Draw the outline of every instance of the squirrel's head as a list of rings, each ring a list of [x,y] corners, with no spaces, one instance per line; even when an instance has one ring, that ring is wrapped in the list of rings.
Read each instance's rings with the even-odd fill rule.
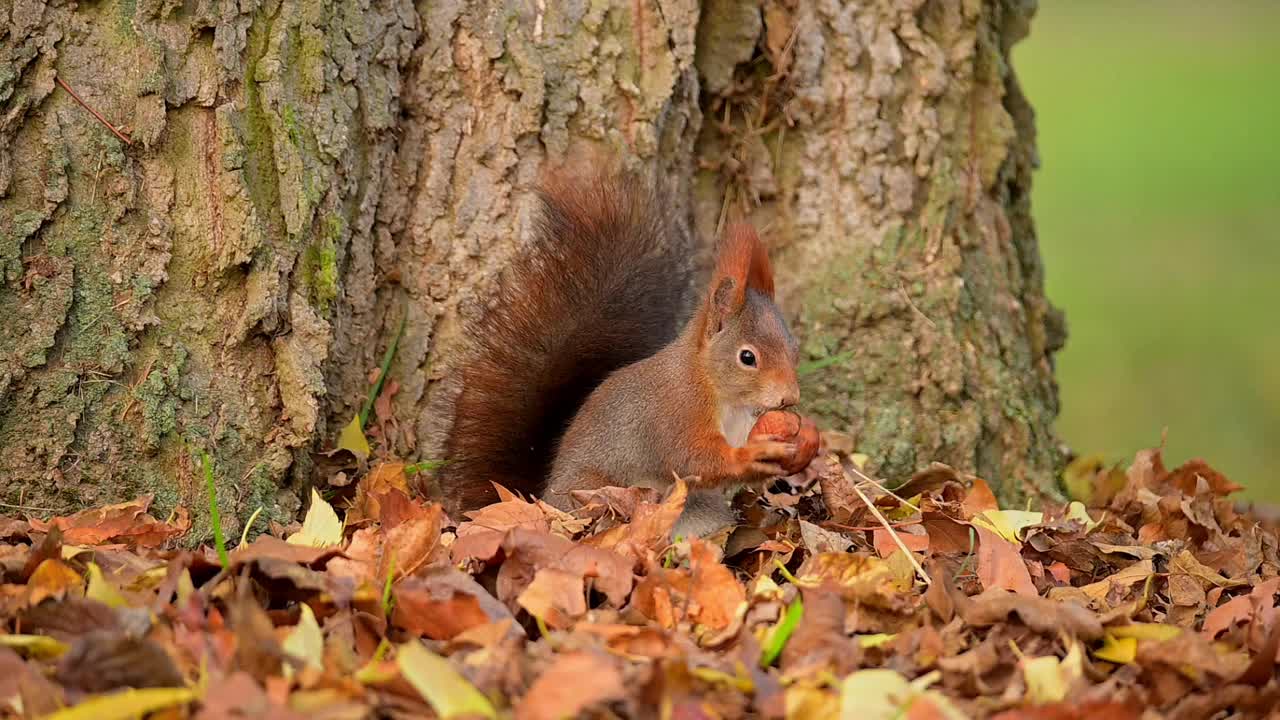
[[[766,250],[753,229],[746,225],[734,225],[727,230],[719,245],[716,268],[701,313],[702,356],[721,402],[749,408],[757,415],[769,410],[795,405],[800,399],[796,370],[798,346],[774,300],[773,275]]]

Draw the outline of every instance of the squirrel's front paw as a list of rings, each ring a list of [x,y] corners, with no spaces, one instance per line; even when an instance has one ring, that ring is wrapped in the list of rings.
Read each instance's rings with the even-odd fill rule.
[[[787,442],[775,436],[753,441],[741,448],[743,463],[741,475],[746,479],[763,479],[788,475],[783,464],[795,455],[797,449],[795,443]]]

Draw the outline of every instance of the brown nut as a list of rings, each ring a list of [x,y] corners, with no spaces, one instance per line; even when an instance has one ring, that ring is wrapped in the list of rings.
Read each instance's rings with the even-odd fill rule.
[[[748,442],[772,435],[779,436],[796,445],[796,451],[792,457],[782,463],[784,470],[790,474],[794,474],[803,471],[817,454],[820,442],[820,436],[815,424],[810,420],[790,411],[778,410],[765,413],[757,420],[748,437]]]

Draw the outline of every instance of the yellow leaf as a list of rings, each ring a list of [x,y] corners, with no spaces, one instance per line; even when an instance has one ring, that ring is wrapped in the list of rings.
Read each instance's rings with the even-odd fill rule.
[[[63,545],[60,551],[60,555],[62,559],[67,560],[73,559],[80,555],[94,552],[95,548],[79,545]]]
[[[1165,641],[1182,635],[1183,629],[1174,625],[1155,623],[1133,623],[1128,625],[1124,625],[1108,628],[1111,635],[1117,638],[1133,638],[1137,640]]]
[[[1094,652],[1094,657],[1102,660],[1119,664],[1128,664],[1133,662],[1136,657],[1138,639],[1131,637],[1117,637],[1109,632],[1104,635],[1103,646]]]
[[[288,543],[314,547],[325,547],[338,545],[342,542],[343,526],[332,506],[325,501],[313,487],[312,490],[312,503],[304,519],[302,530],[286,539]]]
[[[8,647],[21,652],[29,657],[40,659],[47,659],[59,657],[68,650],[69,646],[52,637],[40,635],[10,634],[0,634],[0,646]]]
[[[113,608],[125,607],[128,603],[118,589],[105,578],[99,566],[91,561],[88,565],[88,586],[86,592],[86,597],[103,603]]]
[[[192,702],[196,697],[195,692],[187,688],[149,688],[145,689],[129,689],[107,695],[94,696],[75,706],[66,708],[46,716],[42,720],[131,720],[159,710]]]
[[[877,634],[858,635],[854,636],[857,641],[862,648],[870,648],[879,647],[893,640],[897,634],[875,633]]]
[[[887,519],[894,520],[904,520],[914,516],[917,512],[922,500],[922,495],[918,494],[897,507],[885,513]]]
[[[1073,642],[1067,656],[1061,660],[1053,656],[1047,656],[1032,658],[1024,658],[1020,663],[1024,676],[1028,696],[1034,704],[1045,704],[1061,702],[1065,699],[1072,683],[1083,676],[1083,657],[1079,644]]]
[[[690,670],[690,675],[710,684],[724,685],[744,693],[751,693],[755,691],[755,686],[749,676],[745,675],[744,669],[738,668],[742,671],[738,676],[731,675],[723,671],[707,667],[696,667]]]
[[[1065,519],[1081,521],[1087,531],[1091,530],[1099,524],[1088,513],[1084,504],[1078,501],[1074,501],[1069,504]]]
[[[191,596],[196,592],[192,578],[188,569],[183,569],[178,579],[176,593],[178,602],[177,606],[184,609],[187,605]]]
[[[966,720],[966,716],[939,693],[924,689],[940,676],[936,671],[909,682],[904,676],[895,671],[886,669],[871,669],[853,672],[843,680],[840,687],[840,720],[891,720],[908,716],[910,709],[918,704],[922,716],[940,717],[946,720]]]
[[[337,449],[344,449],[349,451],[362,461],[368,458],[371,453],[371,448],[363,432],[358,414],[341,432],[337,444]]]
[[[825,718],[836,717],[839,712],[839,700],[837,696],[825,689],[817,687],[795,683],[785,689],[785,720],[807,720],[811,718]]]
[[[1029,526],[1043,523],[1043,513],[1037,512],[1014,510],[987,510],[973,518],[973,523],[987,528],[1013,543],[1020,543],[1019,532]]]
[[[397,677],[396,665],[393,661],[375,660],[370,661],[356,672],[355,677],[356,681],[363,685],[379,685],[389,683]]]
[[[324,644],[322,631],[309,605],[302,603],[300,607],[301,615],[298,623],[285,639],[283,645],[283,650],[290,655],[304,662],[307,666],[323,670],[323,660]],[[294,667],[290,664],[285,664],[285,678],[293,677]]]
[[[1106,459],[1101,455],[1097,455],[1081,456],[1072,461],[1063,471],[1063,483],[1070,498],[1077,501],[1090,502],[1094,493],[1093,482],[1094,477],[1102,468]]]
[[[476,715],[488,718],[496,718],[496,712],[490,701],[469,682],[444,658],[432,652],[418,642],[410,642],[399,647],[396,660],[402,676],[432,707],[443,720],[464,715]]]

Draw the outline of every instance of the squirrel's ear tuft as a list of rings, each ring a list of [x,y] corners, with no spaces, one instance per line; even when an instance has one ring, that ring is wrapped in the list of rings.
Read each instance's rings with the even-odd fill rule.
[[[753,228],[746,223],[735,223],[727,228],[719,243],[716,267],[709,290],[708,306],[711,316],[706,326],[707,335],[712,335],[720,329],[725,321],[740,310],[745,303],[747,289],[753,289],[771,298],[774,294],[774,284],[772,270],[766,249]]]
[[[744,302],[746,289],[753,289],[771,298],[775,295],[773,274],[767,251],[753,227],[745,223],[736,223],[729,226],[721,239],[713,288],[718,288],[722,279],[726,278],[734,280],[733,306],[735,310]]]

